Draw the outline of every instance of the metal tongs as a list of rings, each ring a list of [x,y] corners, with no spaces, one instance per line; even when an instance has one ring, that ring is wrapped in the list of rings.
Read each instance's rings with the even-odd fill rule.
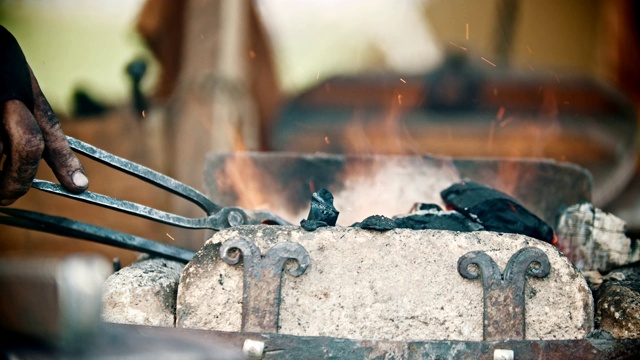
[[[32,188],[122,212],[173,226],[191,229],[209,229],[217,231],[227,228],[242,225],[267,224],[290,225],[287,221],[268,211],[247,210],[237,207],[224,207],[217,204],[195,189],[170,177],[133,162],[109,153],[72,137],[67,137],[70,147],[76,152],[188,200],[204,210],[207,216],[200,218],[189,218],[163,211],[139,204],[88,191],[78,194],[69,192],[59,185],[48,181],[35,179],[32,184]],[[109,229],[61,217],[48,215],[26,210],[0,207],[0,212],[9,215],[0,217],[0,223],[93,241],[181,261],[189,261],[195,252]]]

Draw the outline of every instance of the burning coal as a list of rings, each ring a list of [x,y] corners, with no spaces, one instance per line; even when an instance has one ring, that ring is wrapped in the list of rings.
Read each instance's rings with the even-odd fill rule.
[[[467,232],[483,230],[526,235],[553,244],[557,241],[551,227],[512,198],[505,194],[489,187],[469,181],[454,184],[441,192],[441,196],[449,211],[444,210],[435,204],[415,204],[410,215],[400,215],[390,218],[380,215],[369,216],[362,221],[354,223],[352,227],[381,231],[385,231],[397,228],[446,230]],[[301,226],[308,231],[313,231],[319,227],[335,225],[339,213],[333,206],[333,196],[327,189],[321,189],[313,194],[310,211],[307,219],[301,220]]]

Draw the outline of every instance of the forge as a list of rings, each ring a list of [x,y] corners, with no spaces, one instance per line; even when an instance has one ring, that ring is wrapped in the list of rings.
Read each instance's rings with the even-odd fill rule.
[[[268,208],[295,224],[308,215],[310,194],[321,188],[326,188],[334,195],[336,208],[340,211],[339,225],[348,226],[371,215],[384,215],[389,217],[405,213],[417,202],[440,204],[444,207],[439,193],[454,183],[464,179],[483,184],[508,194],[517,199],[527,208],[548,223],[553,224],[562,209],[591,199],[591,180],[588,172],[576,165],[549,160],[509,159],[469,159],[423,156],[351,156],[324,154],[309,155],[292,153],[249,153],[217,154],[209,154],[205,167],[205,183],[208,196],[225,205],[236,205],[247,208]]]
[[[139,278],[144,261],[122,270],[105,283],[104,315],[109,321],[175,327],[240,346],[246,340],[256,340],[265,347],[258,358],[293,359],[315,354],[319,357],[357,359],[381,356],[402,359],[415,359],[433,356],[489,356],[504,350],[521,358],[583,355],[587,358],[631,357],[638,341],[621,337],[597,338],[594,296],[584,276],[575,265],[577,257],[583,258],[582,270],[594,269],[597,262],[588,258],[602,255],[566,229],[568,210],[577,204],[588,204],[591,198],[591,178],[588,172],[575,165],[548,160],[467,159],[423,156],[354,156],[284,153],[209,154],[205,168],[206,195],[222,204],[272,210],[295,225],[260,225],[236,226],[215,233],[179,274],[167,274],[170,285],[134,287],[127,271]],[[577,248],[572,255],[563,254],[557,247],[524,235],[485,231],[414,230],[400,229],[381,231],[348,227],[369,216],[406,214],[416,202],[441,204],[440,191],[461,180],[474,180],[511,196],[561,234],[559,248],[565,251]],[[296,225],[309,214],[310,194],[322,187],[331,191],[340,214],[337,226],[307,231]],[[622,236],[615,239],[628,249],[624,265],[633,259],[629,240]],[[161,308],[165,321],[158,322],[151,309]],[[157,277],[168,266],[158,265]]]

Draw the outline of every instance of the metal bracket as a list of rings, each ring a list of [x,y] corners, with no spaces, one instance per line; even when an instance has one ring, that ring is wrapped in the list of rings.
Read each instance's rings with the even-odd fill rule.
[[[546,277],[551,269],[548,257],[542,250],[532,247],[528,247],[519,250],[509,260],[502,275],[493,258],[481,251],[471,251],[458,259],[458,271],[462,277],[473,280],[478,278],[481,273],[484,295],[483,336],[484,341],[515,340],[525,340],[525,299],[524,294],[526,275],[542,278]],[[477,269],[469,268],[470,265],[476,265]]]
[[[287,260],[294,260],[298,263],[287,269],[290,275],[297,277],[305,272],[310,263],[309,254],[301,244],[290,242],[283,242],[275,245],[262,256],[258,247],[251,241],[244,238],[234,238],[223,243],[219,251],[221,259],[228,264],[233,265],[240,263],[240,255],[242,256],[244,269],[243,278],[243,303],[241,332],[269,332],[276,333],[278,329],[278,324],[281,289],[281,280]]]

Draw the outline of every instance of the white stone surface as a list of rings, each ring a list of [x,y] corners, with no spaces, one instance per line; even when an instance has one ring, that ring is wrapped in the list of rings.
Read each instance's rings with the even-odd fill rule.
[[[593,298],[584,278],[552,245],[520,235],[485,232],[461,233],[447,231],[399,229],[385,232],[340,227],[319,229],[314,232],[307,232],[297,227],[263,226],[246,226],[221,231],[212,237],[185,268],[179,285],[176,318],[176,327],[240,331],[243,287],[241,265],[231,266],[219,260],[218,251],[221,242],[239,236],[254,240],[263,254],[277,242],[290,241],[301,243],[310,254],[311,264],[306,273],[296,279],[285,273],[283,278],[279,333],[296,335],[341,337],[356,339],[421,340],[482,340],[483,293],[481,281],[461,278],[457,270],[457,260],[469,251],[482,250],[492,257],[502,271],[515,251],[530,246],[540,248],[548,255],[552,269],[546,279],[528,278],[525,293],[527,339],[584,339],[593,327]]]
[[[102,317],[104,321],[116,323],[173,327],[175,323],[175,302],[178,283],[184,264],[164,259],[154,258],[136,262],[111,275],[103,285]]]

